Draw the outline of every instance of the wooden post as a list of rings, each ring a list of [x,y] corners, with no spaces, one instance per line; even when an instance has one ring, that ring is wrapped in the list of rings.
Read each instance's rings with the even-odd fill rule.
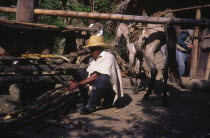
[[[196,78],[197,76],[197,70],[198,60],[199,46],[199,42],[198,38],[199,34],[199,28],[197,25],[195,28],[194,37],[195,37],[193,41],[193,45],[194,45],[192,49],[192,54],[191,63],[190,74],[190,78]],[[199,9],[198,8],[196,14],[196,18],[197,20],[201,19],[201,10]]]
[[[205,76],[205,80],[210,80],[210,54],[209,52],[208,58],[206,71]]]
[[[17,4],[17,8],[16,19],[18,21],[30,22],[34,22],[34,9],[35,3],[34,5],[34,0],[18,0]]]

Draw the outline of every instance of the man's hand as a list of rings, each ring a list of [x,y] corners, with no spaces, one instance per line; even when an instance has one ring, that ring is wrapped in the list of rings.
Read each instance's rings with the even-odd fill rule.
[[[82,31],[81,35],[87,35],[87,32],[86,31]]]
[[[189,45],[186,47],[190,48],[193,48],[193,45]]]
[[[69,89],[69,91],[73,91],[78,88],[79,88],[79,83],[77,82],[72,82],[72,81],[68,84],[70,84]]]
[[[95,80],[99,77],[98,73],[92,73],[91,76],[84,80],[79,82],[70,81],[69,84],[70,84],[69,91],[72,91],[78,88],[80,87],[78,86],[82,86],[89,83],[94,81]]]

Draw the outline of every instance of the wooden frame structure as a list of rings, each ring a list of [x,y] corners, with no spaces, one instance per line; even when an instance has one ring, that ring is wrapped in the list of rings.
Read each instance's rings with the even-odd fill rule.
[[[101,13],[94,13],[82,12],[72,11],[56,10],[38,9],[34,9],[34,0],[18,0],[18,4],[17,8],[0,7],[0,12],[4,12],[17,13],[17,20],[19,20],[29,22],[33,22],[33,20],[29,17],[33,17],[34,14],[40,15],[61,16],[67,17],[86,18],[95,18],[104,20],[108,20],[129,21],[136,21],[146,23],[156,23],[161,24],[168,23],[183,24],[187,23],[188,24],[193,24],[197,27],[195,27],[194,42],[194,46],[192,52],[191,66],[190,77],[193,78],[197,78],[198,76],[198,66],[200,65],[199,61],[202,54],[201,49],[199,46],[199,39],[198,39],[200,35],[200,24],[206,23],[208,24],[210,23],[210,19],[205,20],[201,20],[201,12],[200,8],[207,7],[209,7],[210,5],[186,8],[182,9],[175,10],[171,11],[174,12],[182,10],[197,9],[196,15],[196,19],[187,19],[177,18],[169,19],[171,18],[151,17],[138,16],[130,15],[117,14]],[[208,59],[206,62],[206,68],[204,72],[202,78],[200,75],[200,78],[208,80],[210,79],[209,73],[210,69],[210,58],[209,51],[207,55]],[[22,15],[26,17],[28,19],[24,19],[24,17],[19,17]],[[29,6],[28,5],[30,2],[30,7],[25,8],[27,7],[25,5]],[[29,16],[24,15],[26,13],[30,14],[29,15]],[[48,29],[53,26],[48,26],[49,27]],[[24,13],[24,14],[21,14],[21,12]]]

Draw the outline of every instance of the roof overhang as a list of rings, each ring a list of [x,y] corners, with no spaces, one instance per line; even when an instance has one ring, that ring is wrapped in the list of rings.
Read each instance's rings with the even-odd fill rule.
[[[97,30],[88,28],[82,27],[76,27],[68,25],[69,26],[59,26],[43,24],[34,23],[30,23],[17,21],[2,19],[0,19],[0,27],[4,27],[17,29],[26,30],[39,30],[48,31],[63,32],[80,31],[94,32]]]

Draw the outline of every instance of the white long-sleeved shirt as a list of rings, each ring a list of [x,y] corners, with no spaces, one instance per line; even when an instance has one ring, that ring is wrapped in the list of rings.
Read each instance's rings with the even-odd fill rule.
[[[97,73],[105,74],[109,75],[110,79],[110,83],[112,84],[113,89],[115,92],[116,93],[114,103],[118,98],[123,97],[124,94],[123,91],[121,76],[120,70],[116,60],[114,56],[110,53],[105,51],[103,51],[99,56],[97,59],[92,61],[87,69],[88,74],[89,72],[89,76],[94,72],[99,72]]]

